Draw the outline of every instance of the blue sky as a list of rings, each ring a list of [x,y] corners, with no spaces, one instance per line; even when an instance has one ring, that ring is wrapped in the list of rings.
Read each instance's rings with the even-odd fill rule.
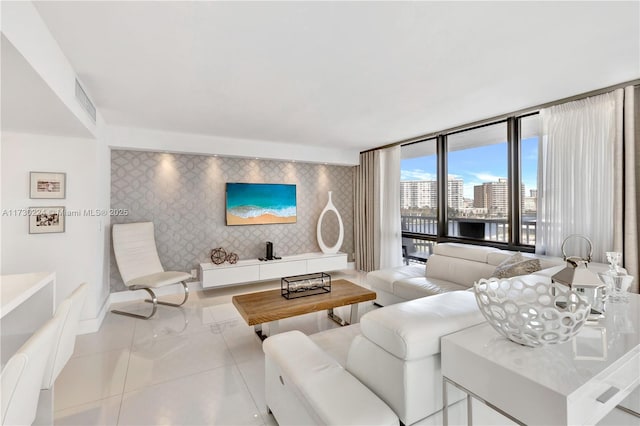
[[[448,172],[450,176],[463,179],[464,183],[464,198],[473,198],[473,186],[488,182],[494,182],[501,178],[507,178],[507,147],[506,143],[495,144],[474,148],[450,152],[448,156]],[[538,137],[522,139],[522,179],[525,186],[525,195],[529,197],[529,190],[537,188]],[[402,160],[401,165],[401,180],[436,180],[436,155]]]

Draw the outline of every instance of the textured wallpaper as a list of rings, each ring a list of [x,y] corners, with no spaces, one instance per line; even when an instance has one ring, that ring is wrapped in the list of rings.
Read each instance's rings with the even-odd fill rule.
[[[353,216],[352,177],[353,167],[195,155],[113,150],[111,154],[111,210],[128,209],[129,215],[112,217],[111,223],[151,221],[155,223],[155,235],[160,259],[165,269],[187,271],[198,268],[199,263],[209,261],[210,249],[221,246],[239,255],[240,259],[258,258],[264,255],[266,241],[273,241],[276,255],[281,256],[320,251],[316,236],[317,220],[327,201],[327,191],[333,191],[333,202],[342,216],[344,227],[344,241],[340,251],[348,253],[351,262],[354,249],[353,236]],[[225,182],[280,183],[297,184],[297,224],[225,226]],[[333,214],[325,216],[323,238],[327,245],[333,245],[337,238],[337,221]],[[111,252],[111,292],[126,290]]]

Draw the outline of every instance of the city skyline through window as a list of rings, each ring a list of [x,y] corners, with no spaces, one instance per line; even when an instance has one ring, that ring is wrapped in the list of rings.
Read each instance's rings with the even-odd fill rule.
[[[509,171],[507,123],[502,122],[446,136],[447,192],[446,196],[448,225],[446,235],[454,237],[463,237],[501,242],[509,242],[509,212],[511,189],[508,177]],[[423,142],[404,147],[401,163],[401,211],[403,232],[437,235],[438,180],[436,142],[432,138],[423,149],[419,147]],[[525,245],[535,245],[535,226],[537,214],[537,185],[539,138],[539,115],[521,117],[520,164],[519,208],[521,225],[520,240]]]

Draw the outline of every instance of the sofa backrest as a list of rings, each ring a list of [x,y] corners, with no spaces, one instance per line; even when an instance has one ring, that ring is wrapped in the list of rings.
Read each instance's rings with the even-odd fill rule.
[[[491,276],[495,270],[495,266],[488,264],[487,261],[489,254],[500,252],[500,250],[495,248],[489,247],[455,243],[443,243],[435,245],[434,254],[430,256],[426,269],[426,277],[450,281],[470,288],[475,282],[481,278],[487,278]]]
[[[487,263],[434,254],[429,258],[426,270],[426,277],[436,279],[450,281],[465,287],[470,287],[481,278],[489,278],[494,272],[496,267]]]
[[[434,248],[434,254],[430,256],[426,269],[426,277],[450,281],[466,287],[472,287],[475,282],[482,278],[490,278],[498,265],[503,261],[517,252],[502,250],[496,248],[458,243],[439,243]],[[535,258],[540,260],[541,270],[565,264],[561,258],[537,255],[530,253],[520,253],[527,258]]]

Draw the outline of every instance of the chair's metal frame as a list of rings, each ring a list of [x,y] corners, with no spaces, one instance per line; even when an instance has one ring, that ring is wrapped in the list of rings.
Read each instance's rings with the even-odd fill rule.
[[[189,292],[188,287],[184,280],[179,283],[182,284],[184,291],[184,298],[182,302],[178,304],[158,300],[157,297],[151,288],[146,287],[136,286],[129,287],[129,290],[135,291],[140,290],[144,290],[148,292],[151,298],[152,299],[145,299],[145,302],[153,304],[152,312],[147,316],[119,310],[111,310],[112,313],[136,318],[143,319],[149,319],[156,313],[158,304],[162,305],[175,307],[179,307],[183,305],[187,302],[189,296]]]

